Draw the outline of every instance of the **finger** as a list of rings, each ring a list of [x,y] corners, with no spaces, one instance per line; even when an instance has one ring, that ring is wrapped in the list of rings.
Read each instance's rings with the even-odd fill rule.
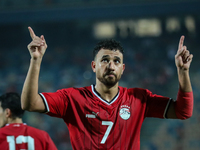
[[[37,47],[41,46],[41,43],[36,42],[32,42],[27,46],[30,47]]]
[[[44,42],[46,43],[45,39],[43,35],[40,36],[40,37],[43,41]]]
[[[45,45],[47,46],[46,43],[46,41],[43,35],[40,36],[40,37]]]
[[[186,50],[182,57],[183,59],[183,61],[187,62],[189,60],[187,60],[190,55],[190,52],[187,50]]]
[[[190,51],[189,50],[185,50],[184,55],[189,56],[190,55]]]
[[[189,61],[189,64],[192,60],[193,56],[191,53],[187,58],[188,59],[184,60],[184,63],[188,63]]]
[[[31,27],[28,27],[31,38],[34,39],[36,35],[35,34]]]
[[[189,56],[189,51],[188,51],[186,46],[183,46],[182,48],[183,50],[181,54],[183,56],[188,54]]]
[[[178,50],[176,55],[177,57],[182,56],[184,55],[187,49],[186,45],[185,47],[184,45],[180,50]]]
[[[33,40],[34,42],[38,42],[39,43],[44,44],[44,42],[40,37],[36,36],[35,37]]]
[[[183,46],[184,40],[185,37],[183,36],[182,35],[179,42],[178,51],[180,51],[181,50]]]

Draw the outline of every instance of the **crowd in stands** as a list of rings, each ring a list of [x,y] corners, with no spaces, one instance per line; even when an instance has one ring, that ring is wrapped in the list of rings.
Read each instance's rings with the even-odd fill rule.
[[[159,2],[160,3],[161,1],[157,0],[133,0],[135,1],[129,0],[109,0],[111,1],[103,0],[16,0],[1,0],[0,3],[0,9],[5,9],[3,10],[12,9],[24,9],[37,8],[52,8],[75,7],[92,6],[111,5],[135,4],[153,3]],[[163,3],[168,2],[176,2],[174,3],[181,2],[190,2],[190,0],[162,0]],[[197,0],[192,0],[195,1],[199,1]]]
[[[176,99],[176,95],[178,88],[177,72],[174,60],[174,56],[177,50],[179,39],[182,34],[181,32],[173,35],[168,35],[156,37],[135,38],[137,37],[119,38],[119,36],[116,40],[120,41],[125,49],[124,60],[126,68],[119,86],[147,88],[154,93]],[[44,34],[47,41],[48,47],[43,59],[39,82],[39,92],[53,92],[59,89],[69,87],[76,87],[87,86],[95,83],[95,74],[91,71],[90,63],[92,60],[92,49],[98,40],[94,39],[87,35],[73,37],[70,33],[70,38],[61,32],[57,32],[54,37]],[[200,122],[200,80],[199,58],[198,60],[200,49],[199,42],[199,37],[196,35],[185,35],[185,43],[190,51],[195,55],[191,65],[190,74],[194,92],[194,109],[193,116],[189,119],[184,121],[178,120],[167,120],[148,118],[144,122],[141,133],[141,150],[200,150],[200,130],[199,126]],[[8,92],[10,91],[21,92],[24,80],[29,66],[30,56],[26,47],[31,40],[25,39],[26,44],[22,45],[19,41],[11,41],[15,38],[10,38],[6,46],[1,46],[0,55],[0,93]],[[30,125],[46,131],[49,133],[59,150],[70,150],[71,147],[68,130],[64,122],[60,119],[50,117],[44,114],[29,112],[26,113],[23,121]],[[36,27],[35,31],[40,31]],[[23,33],[21,36],[23,42]],[[28,30],[26,33],[28,36]]]
[[[17,0],[19,1],[11,0],[1,0],[0,3],[0,8],[5,9],[25,9],[32,7],[37,8],[46,7],[44,8],[59,7],[69,7],[74,6],[72,7],[89,6],[94,6],[98,4],[99,5],[116,4],[123,4],[124,1],[120,0],[114,0],[110,1],[104,0],[94,0],[96,1],[90,0]],[[126,3],[130,3],[133,1],[129,0],[126,0]],[[134,1],[134,3],[137,2],[141,2],[141,1],[141,0],[137,0],[138,1]],[[157,0],[151,0],[154,1],[159,1]],[[142,1],[145,1],[147,0],[142,0]]]

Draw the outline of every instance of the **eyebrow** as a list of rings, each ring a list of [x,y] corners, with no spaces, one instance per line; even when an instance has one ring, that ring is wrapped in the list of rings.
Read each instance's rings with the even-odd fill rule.
[[[108,55],[104,55],[103,54],[102,59],[111,57]],[[115,59],[121,60],[121,58],[117,56],[114,56]]]
[[[117,56],[114,56],[116,59],[121,60],[121,58]]]
[[[104,55],[103,54],[102,59],[109,57],[109,55]]]

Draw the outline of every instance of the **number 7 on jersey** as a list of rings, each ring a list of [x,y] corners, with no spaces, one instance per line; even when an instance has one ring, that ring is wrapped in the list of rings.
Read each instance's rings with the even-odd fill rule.
[[[112,128],[113,124],[113,122],[109,121],[102,121],[102,125],[108,125],[108,127],[101,141],[101,144],[104,144]]]

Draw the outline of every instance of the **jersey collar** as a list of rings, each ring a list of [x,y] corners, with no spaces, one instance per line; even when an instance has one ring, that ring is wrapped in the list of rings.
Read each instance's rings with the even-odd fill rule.
[[[99,99],[103,102],[109,105],[110,105],[116,101],[119,96],[120,92],[120,90],[118,90],[118,92],[116,96],[109,102],[104,99],[101,98],[99,93],[95,90],[95,86],[93,85],[91,85],[91,88],[94,95],[98,97],[98,99]]]

